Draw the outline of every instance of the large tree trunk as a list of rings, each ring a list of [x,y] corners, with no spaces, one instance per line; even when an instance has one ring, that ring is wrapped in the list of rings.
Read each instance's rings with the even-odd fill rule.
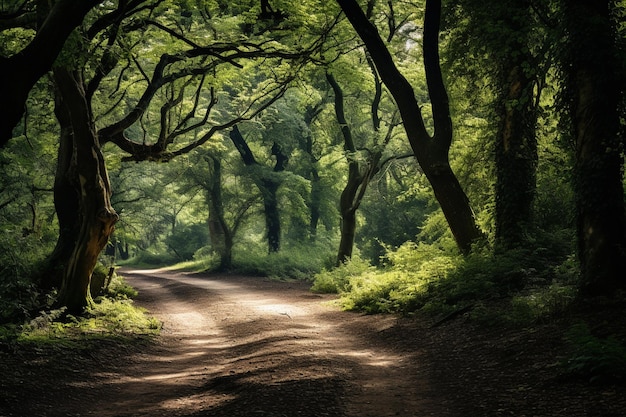
[[[569,36],[569,83],[574,133],[576,142],[575,191],[576,196],[578,241],[581,270],[581,288],[584,295],[613,295],[616,288],[626,288],[626,242],[624,210],[624,193],[622,178],[623,157],[620,152],[623,147],[619,133],[620,76],[616,60],[615,37],[611,20],[610,0],[569,0],[565,6]]]
[[[473,243],[483,236],[477,226],[467,197],[450,166],[448,154],[452,138],[452,125],[450,117],[447,93],[444,86],[439,63],[438,41],[441,0],[428,0],[426,6],[423,43],[424,49],[424,63],[433,112],[435,131],[432,137],[427,132],[412,86],[397,68],[390,53],[375,27],[366,17],[356,0],[336,0],[365,44],[382,80],[396,101],[412,149],[423,171],[431,185],[458,246],[462,253],[468,253]]]
[[[496,68],[496,80],[498,91],[496,107],[499,125],[495,142],[495,165],[496,173],[495,196],[495,235],[497,247],[505,250],[523,244],[527,237],[532,220],[532,207],[536,190],[537,149],[536,130],[537,115],[534,89],[536,82],[529,68],[534,68],[533,58],[528,47],[530,32],[529,22],[530,6],[526,0],[516,0],[498,7],[490,7],[485,4],[480,6],[480,16],[487,12],[491,23],[497,21],[502,23],[501,36],[507,36],[504,44],[499,40],[497,44],[499,49],[493,51]],[[492,34],[488,32],[486,42],[493,43]]]
[[[71,124],[71,132],[66,131],[62,138],[64,143],[61,147],[63,152],[55,184],[61,187],[54,193],[60,221],[71,231],[67,236],[72,236],[73,240],[61,242],[57,246],[60,252],[55,251],[58,263],[62,270],[58,302],[59,306],[65,306],[70,313],[81,313],[91,302],[89,287],[91,276],[100,253],[107,243],[118,217],[110,203],[110,186],[103,158],[93,124],[90,109],[86,100],[80,76],[62,68],[55,68],[54,76],[61,99]],[[64,211],[71,208],[78,210],[69,213]],[[61,231],[59,241],[63,235]]]
[[[496,188],[495,234],[497,244],[505,249],[521,244],[525,239],[532,217],[532,208],[536,189],[537,143],[535,134],[536,114],[533,96],[534,81],[524,72],[525,55],[520,54],[516,60],[513,56],[503,70],[503,91],[500,106],[500,123],[495,146]]]
[[[74,156],[74,137],[68,107],[63,103],[60,93],[57,88],[55,103],[55,114],[60,125],[60,138],[54,186],[54,201],[59,227],[59,235],[55,248],[49,257],[47,270],[42,277],[41,284],[42,288],[49,290],[54,288],[59,289],[62,285],[65,265],[70,257],[74,247],[74,242],[78,241],[78,235],[80,227],[76,214],[80,209],[80,196],[79,191],[73,184],[71,177],[71,169]]]
[[[341,234],[336,263],[338,266],[352,258],[356,230],[356,212],[360,204],[364,190],[359,194],[360,187],[367,187],[367,179],[365,174],[361,172],[361,165],[355,157],[357,150],[352,135],[351,129],[346,120],[344,108],[344,98],[343,91],[332,74],[326,73],[327,80],[333,91],[335,99],[334,101],[335,115],[344,139],[344,150],[346,153],[348,161],[348,176],[346,184],[340,198],[340,211],[341,219],[340,228]]]

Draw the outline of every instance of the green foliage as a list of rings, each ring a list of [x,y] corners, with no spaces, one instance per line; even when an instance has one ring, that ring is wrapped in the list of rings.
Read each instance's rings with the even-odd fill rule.
[[[17,336],[17,342],[44,343],[65,343],[100,337],[125,337],[156,334],[160,328],[160,323],[155,319],[146,315],[144,310],[134,305],[131,300],[114,300],[107,298],[101,298],[89,309],[84,317],[76,317],[69,315],[65,315],[63,310],[55,310],[47,312],[43,312],[37,317],[21,327]]]
[[[556,282],[548,286],[540,286],[524,291],[505,300],[501,303],[495,303],[491,304],[481,301],[476,302],[472,311],[472,319],[486,326],[502,326],[515,327],[526,326],[549,321],[562,317],[568,313],[577,294],[576,286]]]
[[[150,250],[136,252],[138,253],[126,261],[118,263],[126,265],[131,265],[135,267],[155,267],[171,265],[177,262],[177,258],[173,254],[169,253],[161,252],[157,252]]]
[[[26,318],[41,305],[43,297],[34,280],[47,246],[35,235],[21,236],[17,231],[5,229],[0,236],[0,323],[5,323],[19,321]]]
[[[125,299],[131,299],[137,296],[138,294],[137,290],[136,290],[125,281],[123,277],[119,275],[114,273],[106,289],[105,296],[109,298],[122,300]]]
[[[553,264],[554,260],[559,258],[540,245],[533,250],[520,248],[494,254],[489,247],[475,247],[472,253],[465,257],[459,255],[452,241],[446,239],[433,244],[407,242],[395,250],[389,250],[386,255],[388,264],[385,268],[375,269],[367,266],[360,260],[316,275],[313,289],[322,292],[337,292],[341,294],[342,305],[347,309],[364,311],[369,313],[398,312],[406,314],[419,310],[434,314],[445,314],[467,306],[474,306],[473,316],[480,321],[505,324],[535,322],[564,314],[576,296],[574,266],[572,259],[566,259],[560,264]],[[487,306],[496,302],[495,309]],[[510,300],[503,304],[498,300]]]
[[[14,325],[0,326],[0,344],[20,345],[53,346],[72,348],[82,348],[89,342],[114,338],[120,340],[134,340],[155,335],[160,331],[161,323],[153,317],[146,316],[146,311],[134,305],[131,300],[116,300],[108,298],[100,298],[83,317],[77,317],[65,314],[64,309],[45,311],[41,312],[37,317],[20,326]]]
[[[351,260],[342,264],[338,267],[331,269],[324,269],[315,275],[313,285],[311,291],[322,293],[345,293],[351,291],[351,278],[360,276],[373,269],[368,262],[357,256],[353,256]]]
[[[367,270],[363,274],[351,276],[345,291],[342,295],[342,303],[345,308],[361,310],[371,313],[388,312],[401,312],[408,313],[424,306],[429,289],[437,282],[446,279],[457,266],[460,260],[460,256],[451,251],[445,250],[435,245],[419,244],[408,242],[395,251],[391,251],[387,254],[390,264],[386,269],[378,270]]]
[[[259,248],[245,251],[235,251],[233,259],[233,272],[261,276],[266,276],[277,279],[289,279],[312,280],[314,275],[329,265],[335,254],[333,246],[310,243],[308,244],[299,244],[287,247],[276,253],[268,253]]]
[[[182,261],[189,260],[193,258],[195,252],[207,244],[209,239],[208,232],[208,226],[205,224],[191,224],[189,225],[178,225],[172,233],[165,239],[165,243],[172,252]]]
[[[571,349],[570,355],[563,365],[567,374],[573,376],[583,378],[593,383],[606,383],[626,381],[626,346],[613,337],[600,338],[594,335],[586,324],[580,323],[571,327],[567,333],[566,337]]]

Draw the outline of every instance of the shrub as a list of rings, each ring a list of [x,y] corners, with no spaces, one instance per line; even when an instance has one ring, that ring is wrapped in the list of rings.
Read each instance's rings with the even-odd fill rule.
[[[618,382],[626,380],[626,347],[613,337],[601,338],[594,336],[587,325],[582,322],[571,327],[566,336],[570,346],[571,354],[563,364],[567,374],[586,379],[590,382]]]
[[[556,281],[551,287],[546,285],[557,276],[568,276],[571,272],[571,261],[554,267],[544,260],[545,251],[540,248],[535,249],[519,248],[493,254],[492,248],[478,246],[466,257],[461,256],[452,242],[445,239],[433,244],[407,242],[395,250],[388,250],[386,267],[377,270],[361,263],[358,259],[333,270],[325,270],[316,276],[313,289],[320,292],[337,292],[342,294],[341,300],[345,308],[371,312],[396,312],[409,313],[421,309],[433,313],[447,313],[461,307],[480,304],[488,300],[497,300],[515,295],[506,312],[498,313],[509,321],[534,321],[563,312],[574,297],[574,286]],[[518,292],[530,286],[531,290],[522,295]],[[478,310],[488,313],[487,307]]]
[[[24,236],[14,231],[4,229],[0,235],[0,323],[13,323],[20,322],[30,316],[31,312],[36,311],[45,300],[33,279],[45,255],[48,246],[34,235]]]
[[[364,260],[356,256],[349,261],[344,263],[338,267],[331,269],[324,268],[321,272],[315,274],[311,290],[320,293],[345,293],[351,290],[350,280],[354,277],[360,276],[369,270],[370,272],[373,268]]]
[[[328,262],[333,253],[326,247],[314,244],[301,244],[284,248],[278,253],[268,253],[260,248],[246,251],[243,257],[240,252],[235,252],[233,259],[233,270],[243,274],[262,276],[266,276],[277,279],[289,279],[312,280],[315,274],[321,271]]]

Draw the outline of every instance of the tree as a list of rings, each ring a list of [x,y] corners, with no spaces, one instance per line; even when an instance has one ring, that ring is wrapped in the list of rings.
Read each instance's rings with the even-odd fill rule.
[[[528,236],[532,220],[533,203],[536,192],[536,175],[538,159],[536,130],[539,100],[541,92],[541,54],[545,53],[541,34],[545,32],[536,16],[533,5],[526,0],[508,0],[492,4],[471,0],[458,0],[451,9],[450,28],[453,37],[447,53],[452,56],[451,65],[454,69],[468,75],[463,79],[467,86],[473,86],[485,79],[493,94],[491,105],[495,127],[490,145],[493,149],[495,158],[495,241],[499,249],[507,249],[522,244]],[[465,90],[473,96],[474,103],[481,95],[476,88],[469,87]],[[466,59],[470,55],[474,59]]]
[[[439,64],[438,38],[441,4],[440,0],[428,0],[426,4],[423,39],[424,62],[434,121],[434,133],[432,137],[428,132],[412,86],[397,68],[390,53],[375,27],[369,20],[355,0],[336,0],[344,13],[364,43],[381,78],[395,100],[414,154],[431,185],[461,252],[468,253],[473,243],[483,236],[477,226],[468,199],[450,166],[448,155],[452,139],[452,129],[447,96]]]
[[[335,97],[334,107],[336,118],[342,134],[344,143],[344,150],[348,163],[348,174],[347,181],[340,198],[341,234],[337,258],[337,266],[351,259],[356,232],[356,214],[366,192],[370,182],[388,160],[382,161],[383,152],[391,139],[395,125],[393,121],[389,124],[387,133],[381,143],[373,143],[372,149],[357,149],[351,127],[346,118],[345,111],[343,90],[332,74],[327,71],[326,78],[332,89]],[[380,105],[380,94],[375,94],[372,106],[372,112],[371,116],[374,124],[372,135],[376,135],[379,128],[380,120],[377,110]]]
[[[274,167],[270,170],[264,169],[256,159],[236,124],[229,133],[229,137],[239,152],[245,165],[255,171],[251,174],[253,179],[261,194],[263,201],[266,231],[268,244],[269,253],[278,252],[280,248],[281,232],[280,212],[279,212],[277,192],[284,179],[281,174],[285,169],[289,158],[283,151],[281,146],[275,141],[271,148],[271,155],[275,156],[275,162]]]
[[[140,2],[121,2],[101,8],[102,14],[87,28],[72,53],[71,63],[81,70],[71,71],[61,66],[55,68],[56,80],[65,108],[58,112],[61,124],[66,117],[62,139],[68,143],[60,148],[58,192],[61,197],[57,206],[62,231],[50,263],[55,270],[62,271],[63,279],[55,279],[56,274],[50,274],[45,286],[62,288],[59,303],[74,312],[89,304],[88,288],[90,276],[97,260],[95,249],[103,247],[111,233],[116,215],[109,203],[110,189],[100,146],[110,142],[129,154],[128,159],[166,161],[203,145],[216,134],[258,114],[281,97],[298,69],[318,47],[314,39],[310,48],[293,51],[271,42],[225,42],[215,41],[203,46],[186,36],[184,24],[171,29],[158,21],[159,16],[166,22],[173,17],[167,8],[144,7]],[[244,83],[236,94],[237,107],[228,115],[217,114],[217,88],[224,88],[223,99],[229,94],[228,87],[218,82],[222,67],[252,71],[263,65],[270,66],[274,77],[266,82]],[[168,48],[168,52],[147,54],[145,50],[137,51],[145,35],[143,29],[155,27],[156,33],[171,40],[160,39]],[[94,202],[101,201],[100,208],[93,209],[80,199],[85,195],[80,186],[79,175],[82,169],[91,169],[87,178],[102,185],[99,189],[90,188]],[[92,143],[94,158],[84,160],[81,168],[72,154],[86,145],[83,140]],[[107,108],[94,101],[106,88],[112,88],[106,96],[117,101]],[[106,46],[101,52],[79,55],[87,49],[86,41]],[[144,118],[158,113],[156,128],[143,125]],[[83,231],[105,223],[105,216],[113,220],[97,233]],[[100,109],[104,115],[98,123],[103,126],[96,130],[94,109]],[[242,65],[239,61],[251,62],[258,58],[263,58],[262,64]],[[143,88],[122,89],[121,85],[144,84]],[[133,131],[141,134],[144,138],[128,137]],[[125,96],[130,92],[138,94],[130,99]],[[207,78],[211,78],[211,86],[206,86]],[[79,74],[92,75],[89,80]],[[120,61],[126,61],[126,67],[121,67]],[[126,107],[126,99],[134,104]],[[156,42],[158,52],[162,43]]]
[[[217,270],[226,271],[232,269],[233,249],[237,233],[250,213],[253,206],[258,203],[259,197],[255,194],[251,194],[246,190],[241,190],[239,186],[235,187],[225,187],[225,171],[223,167],[228,160],[227,152],[217,149],[199,149],[190,155],[191,164],[184,170],[183,181],[189,184],[187,192],[195,193],[199,188],[204,194],[206,204],[208,208],[208,228],[212,252],[219,256],[219,263]]]
[[[58,265],[62,269],[58,304],[66,307],[70,313],[79,313],[92,302],[89,287],[90,279],[100,253],[106,245],[118,217],[110,202],[111,190],[102,153],[80,75],[65,68],[57,67],[53,72],[59,92],[59,107],[57,113],[63,125],[55,190],[55,200],[61,230],[65,230],[54,252],[60,254],[54,260],[62,260]],[[59,208],[63,205],[70,204],[76,209],[72,214],[78,218],[68,218],[69,212]]]
[[[22,117],[28,94],[37,81],[50,70],[56,58],[62,49],[67,39],[76,27],[81,24],[87,13],[102,1],[100,0],[58,0],[52,3],[27,0],[23,2],[3,2],[0,9],[3,25],[3,30],[9,27],[25,27],[34,29],[36,33],[28,44],[20,51],[10,56],[0,56],[0,91],[3,97],[0,101],[0,112],[3,116],[0,123],[0,147],[4,146],[12,137],[12,131]]]
[[[624,77],[618,58],[616,35],[612,19],[613,13],[621,13],[612,9],[612,2],[607,0],[570,0],[563,3],[565,30],[567,35],[566,56],[563,67],[567,77],[567,89],[566,96],[569,100],[573,134],[576,148],[575,175],[575,186],[577,218],[578,252],[581,270],[581,289],[585,296],[602,295],[612,296],[616,288],[626,288],[626,223],[624,209],[624,191],[622,179],[624,140],[620,133],[620,116],[619,109],[623,99]]]

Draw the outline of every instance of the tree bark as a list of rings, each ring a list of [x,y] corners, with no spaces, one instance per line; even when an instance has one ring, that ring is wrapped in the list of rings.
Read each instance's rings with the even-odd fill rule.
[[[434,119],[435,132],[432,138],[426,129],[423,118],[412,87],[396,66],[390,53],[375,27],[366,17],[356,0],[336,0],[366,46],[382,80],[396,101],[408,138],[416,158],[431,185],[461,252],[467,254],[475,241],[483,236],[477,226],[467,197],[450,166],[448,154],[452,139],[452,127],[447,96],[439,64],[438,40],[441,0],[427,0],[426,7],[423,42],[424,54],[424,62]]]
[[[519,42],[513,42],[511,49],[516,54],[506,54],[500,74],[501,96],[499,104],[499,126],[495,146],[496,183],[495,188],[495,236],[497,245],[505,249],[524,243],[532,218],[532,207],[536,190],[537,146],[535,127],[537,118],[533,91],[534,79],[524,71],[524,64],[529,64],[531,57],[521,51],[527,50],[526,46]],[[511,13],[522,13],[520,9]]]
[[[208,199],[209,209],[209,231],[213,251],[220,257],[220,263],[218,269],[222,271],[229,270],[232,266],[233,232],[229,229],[224,216],[224,209],[222,196],[221,167],[221,163],[219,157],[210,156],[206,158],[207,162],[210,166],[211,177],[209,180]]]
[[[71,33],[83,20],[86,14],[103,0],[57,0],[51,8],[32,41],[20,52],[8,58],[0,57],[0,94],[2,98],[0,102],[0,113],[2,117],[0,121],[0,147],[4,146],[12,137],[13,130],[22,117],[29,92],[38,80],[49,71],[67,39]]]
[[[107,173],[90,112],[85,96],[80,75],[63,68],[54,68],[54,76],[61,100],[71,123],[71,131],[66,131],[63,139],[66,143],[62,146],[64,158],[71,157],[60,165],[57,175],[58,183],[62,185],[55,195],[59,217],[71,232],[73,240],[61,242],[56,246],[61,249],[58,259],[58,265],[63,266],[59,291],[58,305],[66,307],[68,312],[74,314],[81,313],[92,302],[89,287],[91,277],[100,253],[107,243],[118,217],[110,202],[111,191]],[[78,209],[71,213],[64,212],[71,206]]]
[[[577,217],[578,250],[581,269],[581,289],[584,296],[613,295],[616,288],[626,288],[626,224],[624,212],[624,192],[622,180],[623,157],[621,153],[624,144],[619,134],[620,121],[619,108],[623,74],[619,73],[616,57],[615,35],[611,19],[610,0],[569,0],[565,6],[569,37],[568,44],[569,93],[571,100],[571,114],[576,145],[575,186]]]
[[[253,180],[260,190],[264,205],[264,211],[269,254],[280,251],[281,228],[280,215],[278,205],[277,192],[283,180],[275,174],[284,171],[288,158],[282,151],[279,145],[275,143],[272,148],[272,153],[276,158],[276,163],[272,173],[263,173],[253,176]],[[245,165],[250,167],[257,166],[262,167],[256,160],[251,150],[242,135],[237,126],[234,126],[230,133],[230,137],[240,154]]]
[[[47,272],[42,276],[41,283],[42,288],[49,290],[54,288],[58,289],[62,287],[65,265],[70,257],[78,237],[80,226],[76,216],[80,209],[80,196],[79,191],[74,185],[72,179],[72,163],[74,156],[74,136],[68,108],[61,98],[61,94],[57,88],[55,96],[55,114],[60,126],[60,133],[57,163],[54,185],[54,203],[59,225],[59,236],[55,247],[48,259]]]
[[[326,78],[332,89],[335,97],[334,104],[336,118],[341,130],[344,141],[344,149],[348,164],[348,176],[346,184],[341,194],[340,201],[340,214],[341,218],[340,229],[340,240],[337,257],[336,264],[338,266],[348,261],[352,256],[356,231],[356,212],[360,203],[359,195],[365,194],[359,192],[360,187],[365,187],[366,176],[362,173],[361,165],[355,157],[356,149],[350,127],[347,122],[344,110],[344,95],[342,89],[335,79],[330,73],[326,73]]]

